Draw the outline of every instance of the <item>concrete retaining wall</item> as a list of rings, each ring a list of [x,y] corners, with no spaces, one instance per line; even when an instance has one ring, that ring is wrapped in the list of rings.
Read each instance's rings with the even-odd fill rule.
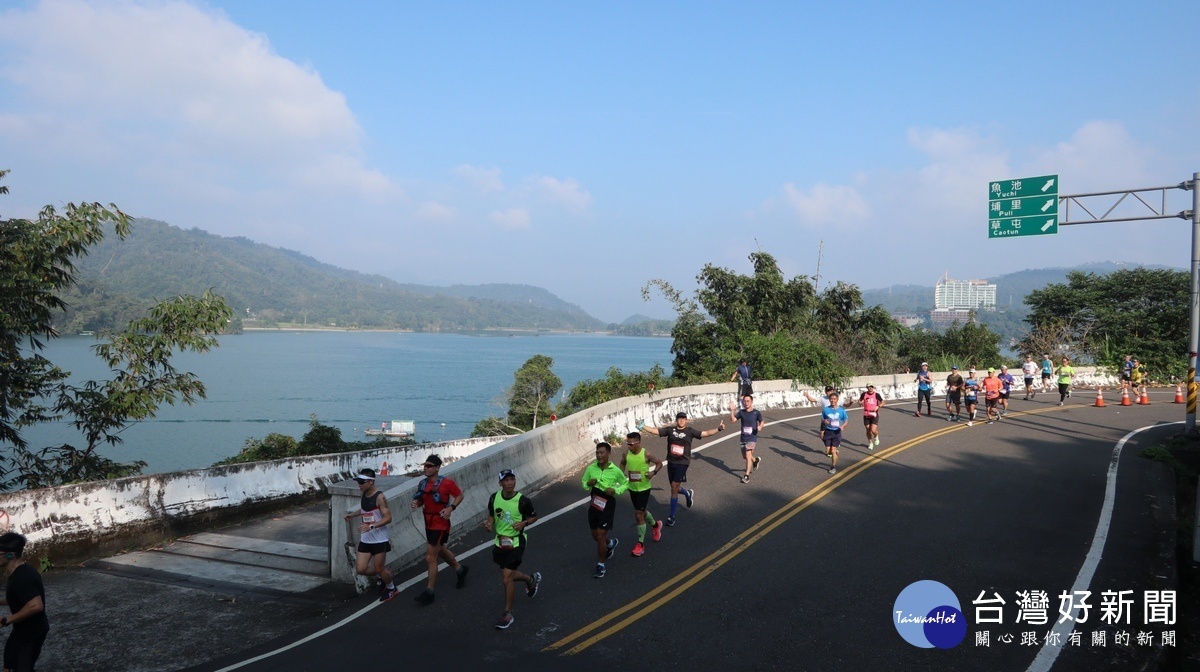
[[[59,560],[87,557],[113,546],[121,546],[146,534],[169,534],[194,519],[212,519],[326,490],[330,483],[340,482],[365,465],[380,469],[385,461],[394,472],[405,473],[415,469],[429,452],[436,450],[452,459],[466,456],[497,442],[496,438],[462,440],[414,446],[400,446],[360,452],[239,464],[205,469],[140,476],[0,494],[0,528],[10,528],[28,536],[31,552]]]
[[[466,496],[452,518],[452,539],[483,522],[487,500],[498,488],[497,475],[502,468],[515,470],[518,490],[529,493],[553,482],[574,476],[594,458],[594,442],[615,434],[622,438],[642,421],[657,426],[673,424],[676,413],[683,410],[692,418],[709,418],[728,413],[728,405],[735,399],[736,387],[731,383],[676,388],[610,401],[501,442],[443,467],[440,474],[456,481]],[[426,545],[421,512],[407,508],[421,478],[402,479],[400,483],[378,483],[393,511],[393,523],[388,527],[393,550],[388,556],[389,567],[406,566],[422,557]],[[331,537],[331,574],[336,581],[357,582],[361,591],[369,584],[353,572],[355,550],[358,541],[357,520],[343,523],[344,514],[359,507],[359,487],[352,481],[330,486],[334,524]],[[755,407],[764,410],[818,407],[821,391],[793,386],[791,381],[755,381]],[[856,399],[870,382],[887,399],[911,399],[916,397],[915,374],[855,377],[844,389],[844,394]],[[1114,378],[1088,367],[1080,368],[1076,380],[1079,385],[1113,384]],[[937,391],[941,393],[948,372],[933,373]],[[580,498],[586,494],[580,486]]]

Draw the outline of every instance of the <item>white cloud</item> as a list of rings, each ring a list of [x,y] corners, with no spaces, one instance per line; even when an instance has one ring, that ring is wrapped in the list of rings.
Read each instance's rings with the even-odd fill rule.
[[[1037,154],[1031,162],[1031,170],[1037,173],[1056,173],[1062,177],[1064,187],[1074,192],[1116,190],[1146,187],[1161,182],[1162,176],[1150,176],[1148,167],[1152,159],[1152,151],[1135,141],[1122,124],[1106,121],[1091,121],[1083,125],[1067,140]]]
[[[910,146],[928,155],[928,163],[917,172],[915,182],[905,189],[914,205],[921,204],[953,214],[964,215],[981,209],[980,202],[986,204],[986,188],[989,181],[1014,177],[1007,166],[1007,155],[993,139],[984,136],[974,129],[958,128],[954,129],[908,129],[908,141]]]
[[[551,202],[564,206],[569,210],[576,213],[582,213],[590,207],[593,201],[591,194],[582,188],[576,179],[570,178],[563,180],[547,176],[535,176],[526,179],[526,183],[533,192],[540,197]]]
[[[500,176],[500,168],[486,168],[463,164],[455,169],[456,174],[463,179],[479,194],[486,195],[504,191],[504,186]]]
[[[144,174],[147,179],[189,173],[242,190],[241,184],[258,184],[273,190],[310,189],[315,185],[338,192],[379,197],[398,193],[387,177],[364,165],[360,143],[362,131],[342,94],[328,88],[315,70],[295,64],[275,53],[266,37],[235,25],[221,12],[182,2],[86,2],[79,0],[46,0],[27,10],[9,10],[0,21],[0,74],[17,94],[5,103],[7,122],[0,125],[0,139],[11,145],[59,152],[46,160],[92,160],[110,170],[130,171],[156,165]],[[36,135],[22,134],[16,129],[36,127]]]
[[[531,226],[531,217],[528,211],[518,208],[510,208],[502,211],[493,211],[488,215],[488,219],[503,229],[508,230],[528,230]]]
[[[782,189],[785,201],[795,213],[803,225],[811,227],[833,226],[854,226],[870,217],[871,209],[857,189],[851,186],[841,185],[830,185],[820,182],[807,191],[802,191],[792,183],[785,184]]]
[[[415,218],[423,222],[438,224],[447,224],[456,222],[458,219],[458,211],[453,207],[436,202],[430,201],[422,204],[418,207],[415,213]]]

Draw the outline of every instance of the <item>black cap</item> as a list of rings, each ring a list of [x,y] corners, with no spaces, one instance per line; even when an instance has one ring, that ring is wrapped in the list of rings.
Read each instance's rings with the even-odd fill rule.
[[[515,478],[515,473],[510,469],[504,469],[499,472],[498,479],[500,481],[510,477]]]
[[[676,419],[685,419],[688,417],[686,413],[681,411],[676,414]]]

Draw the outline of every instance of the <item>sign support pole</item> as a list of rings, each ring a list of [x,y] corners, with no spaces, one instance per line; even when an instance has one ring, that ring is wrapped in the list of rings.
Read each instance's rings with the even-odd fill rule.
[[[1190,328],[1188,362],[1187,398],[1185,428],[1185,434],[1196,435],[1196,410],[1197,386],[1195,378],[1198,352],[1200,352],[1200,172],[1195,172],[1190,187],[1193,193],[1192,224],[1192,244],[1190,292]]]

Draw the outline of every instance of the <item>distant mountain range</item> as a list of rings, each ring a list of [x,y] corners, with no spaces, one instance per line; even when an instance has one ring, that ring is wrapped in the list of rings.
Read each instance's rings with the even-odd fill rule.
[[[61,333],[110,328],[141,312],[155,300],[179,294],[198,294],[210,289],[228,300],[245,327],[287,324],[428,331],[500,329],[599,330],[607,325],[540,287],[510,284],[439,287],[403,284],[382,276],[364,274],[335,267],[299,253],[254,242],[242,237],[220,237],[198,229],[184,230],[157,220],[135,220],[131,235],[123,241],[110,235],[78,263],[80,283],[76,291],[65,297],[71,307],[60,326]]]

